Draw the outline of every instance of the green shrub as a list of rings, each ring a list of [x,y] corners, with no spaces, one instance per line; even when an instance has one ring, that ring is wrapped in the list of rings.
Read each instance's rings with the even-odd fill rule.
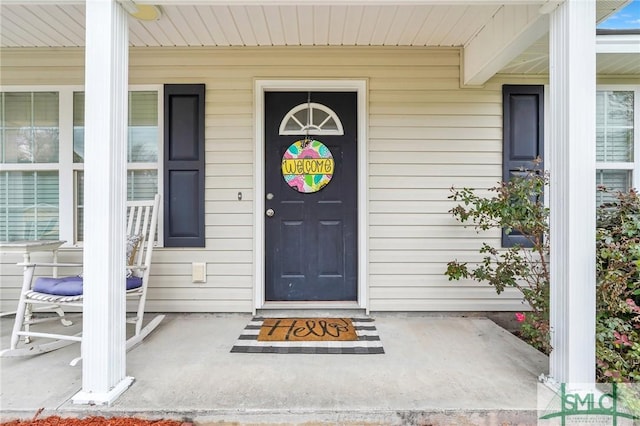
[[[488,190],[496,195],[489,197],[478,196],[473,189],[452,189],[450,199],[462,203],[449,211],[460,223],[473,225],[478,232],[490,229],[503,229],[508,233],[517,231],[527,236],[531,247],[496,248],[484,243],[479,252],[485,255],[482,262],[472,266],[455,260],[448,263],[446,274],[450,280],[463,278],[490,283],[499,294],[507,287],[514,287],[523,294],[523,299],[530,307],[530,312],[516,314],[517,319],[522,322],[520,337],[544,353],[550,353],[549,303],[549,212],[541,200],[548,183],[548,176],[535,170],[525,172],[509,181]],[[640,198],[635,190],[617,194],[609,202],[597,207],[596,254],[596,380],[603,382],[640,382]],[[640,407],[640,400],[636,394],[633,402]]]
[[[546,354],[550,354],[549,303],[549,249],[548,224],[549,210],[544,206],[543,197],[549,179],[546,174],[533,170],[515,176],[509,181],[488,190],[496,195],[489,197],[478,196],[475,190],[466,188],[460,189],[451,188],[452,195],[447,198],[463,203],[448,211],[463,224],[472,224],[478,232],[490,229],[504,229],[507,234],[516,231],[524,235],[532,247],[528,248],[517,246],[502,249],[483,243],[480,251],[484,256],[483,261],[472,267],[467,263],[462,263],[455,260],[448,263],[446,274],[450,280],[471,279],[493,285],[499,295],[507,287],[513,287],[519,290],[532,311],[517,314],[517,318],[521,323],[521,337],[535,347]]]
[[[596,299],[597,307],[596,326],[597,379],[601,381],[626,381],[640,382],[640,209],[640,199],[634,190],[627,193],[616,193],[614,201],[602,205],[597,210],[596,255],[597,286]]]

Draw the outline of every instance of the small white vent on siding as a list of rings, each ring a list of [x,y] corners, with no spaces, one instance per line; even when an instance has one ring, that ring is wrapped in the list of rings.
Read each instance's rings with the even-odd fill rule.
[[[279,130],[279,135],[344,135],[343,127],[339,118],[333,110],[326,106],[318,103],[304,103],[293,108],[286,114],[281,123]]]

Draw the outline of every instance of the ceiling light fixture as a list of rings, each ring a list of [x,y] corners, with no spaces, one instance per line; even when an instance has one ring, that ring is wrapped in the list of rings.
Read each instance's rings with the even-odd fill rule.
[[[121,2],[122,7],[134,18],[143,21],[156,21],[160,19],[162,15],[162,12],[159,6],[153,5],[145,5],[137,4],[131,0],[127,0]]]

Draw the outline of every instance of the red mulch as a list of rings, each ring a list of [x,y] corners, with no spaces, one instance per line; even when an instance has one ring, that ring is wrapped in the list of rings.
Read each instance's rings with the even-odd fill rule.
[[[179,421],[169,420],[146,420],[137,418],[125,417],[117,417],[107,418],[99,416],[95,416],[82,418],[64,418],[57,416],[51,416],[43,418],[35,418],[32,420],[17,420],[1,423],[2,426],[23,426],[27,425],[44,426],[187,426],[192,424]]]

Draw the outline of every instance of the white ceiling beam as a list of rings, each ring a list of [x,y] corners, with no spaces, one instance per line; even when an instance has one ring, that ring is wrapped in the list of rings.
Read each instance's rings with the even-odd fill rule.
[[[499,9],[487,23],[464,48],[462,54],[462,59],[461,85],[466,86],[480,86],[508,64],[547,32],[549,28],[549,20],[548,15],[539,13],[540,7],[533,5],[525,6],[505,5]]]
[[[619,35],[596,35],[596,53],[640,53],[640,34],[623,34]]]

